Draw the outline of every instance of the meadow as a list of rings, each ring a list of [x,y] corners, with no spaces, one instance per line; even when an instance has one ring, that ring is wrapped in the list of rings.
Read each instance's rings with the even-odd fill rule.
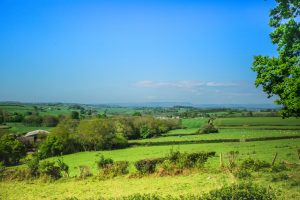
[[[219,169],[219,157],[215,157],[209,160],[202,171],[198,171],[176,176],[170,176],[162,177],[151,175],[143,177],[133,178],[126,176],[117,177],[112,179],[104,180],[100,180],[97,176],[82,180],[77,178],[79,172],[78,165],[86,165],[91,167],[93,174],[97,175],[96,161],[99,159],[99,154],[109,157],[115,160],[126,160],[130,162],[130,172],[134,172],[133,163],[139,159],[161,157],[167,155],[171,148],[178,149],[185,152],[210,151],[216,151],[218,155],[222,152],[239,151],[239,162],[244,159],[250,157],[271,162],[276,152],[279,152],[277,162],[286,161],[291,163],[298,162],[295,148],[299,148],[300,139],[290,139],[278,141],[238,143],[210,144],[198,144],[170,146],[137,147],[119,150],[91,152],[84,152],[62,156],[63,160],[69,165],[71,171],[70,175],[72,178],[51,182],[44,182],[40,180],[34,181],[22,181],[0,182],[1,191],[0,196],[6,199],[64,199],[68,197],[75,197],[81,199],[95,199],[100,197],[116,197],[128,195],[136,193],[143,193],[170,194],[174,196],[178,196],[182,194],[197,194],[209,191],[214,188],[219,188],[225,185],[231,184],[240,181],[227,172]],[[296,186],[293,185],[296,181],[300,181],[298,175],[299,169],[287,172],[291,178],[277,182],[271,182],[273,174],[265,172],[254,173],[252,178],[254,182],[276,188],[280,187],[281,194],[279,194],[281,199],[297,199],[300,195],[300,184],[296,182]],[[58,158],[49,158],[49,160],[55,160]]]
[[[0,199],[75,199],[92,199],[118,197],[139,193],[166,195],[177,197],[183,194],[202,194],[223,186],[241,182],[241,180],[225,169],[220,167],[220,155],[224,155],[224,164],[228,165],[228,152],[238,152],[237,164],[241,164],[247,158],[257,159],[271,163],[277,153],[276,163],[286,162],[289,167],[278,174],[270,171],[253,172],[249,180],[264,186],[274,188],[279,199],[300,199],[300,169],[297,151],[300,147],[300,124],[300,120],[295,118],[283,119],[276,117],[250,117],[216,118],[215,123],[219,129],[219,133],[205,134],[198,134],[200,127],[207,123],[207,118],[200,117],[196,118],[182,118],[182,128],[174,130],[155,138],[133,140],[129,141],[130,147],[123,149],[99,151],[89,151],[48,158],[47,161],[56,161],[61,158],[69,167],[70,177],[54,181],[40,179],[21,181],[0,181]],[[160,176],[156,174],[140,176],[135,176],[137,171],[133,164],[139,160],[147,158],[161,158],[169,154],[171,150],[177,150],[181,152],[205,152],[212,151],[216,152],[216,156],[208,159],[203,168],[199,170],[192,170],[182,174],[167,176]],[[99,170],[96,164],[101,155],[116,161],[129,161],[129,174],[107,179],[99,179]],[[80,173],[79,166],[88,166],[94,176],[83,179],[79,177]],[[31,127],[23,127],[19,124],[9,124],[14,130],[29,130]],[[254,138],[263,141],[247,141]],[[122,112],[132,112],[123,108]],[[25,168],[25,164],[16,167]],[[283,174],[285,178],[277,178]],[[234,143],[229,140],[236,140]]]

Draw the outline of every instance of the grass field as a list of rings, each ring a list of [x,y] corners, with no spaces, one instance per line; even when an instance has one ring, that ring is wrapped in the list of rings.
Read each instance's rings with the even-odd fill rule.
[[[237,118],[219,118],[215,121],[215,125],[219,127],[249,127],[251,128],[256,127],[260,127],[265,128],[267,127],[271,128],[288,127],[299,127],[300,130],[300,119],[295,118],[291,118],[283,119],[280,117],[239,117]]]
[[[182,194],[195,194],[204,193],[222,186],[240,181],[231,174],[220,169],[220,154],[225,155],[225,163],[227,163],[226,153],[233,151],[239,151],[238,164],[244,159],[249,157],[272,162],[275,154],[279,153],[276,162],[299,163],[296,151],[300,148],[300,139],[284,139],[264,141],[243,142],[244,139],[253,138],[278,137],[289,136],[300,136],[300,130],[276,130],[276,127],[284,126],[291,127],[298,127],[299,119],[289,119],[283,123],[282,119],[272,117],[264,119],[246,118],[244,122],[241,118],[230,118],[219,119],[216,121],[219,125],[227,129],[221,128],[218,134],[195,135],[200,126],[208,121],[204,118],[188,119],[183,119],[182,123],[186,128],[171,131],[161,137],[149,139],[129,141],[137,143],[181,141],[178,145],[141,146],[136,146],[124,149],[107,151],[83,152],[62,156],[63,161],[69,165],[71,178],[58,180],[53,182],[43,182],[42,180],[26,181],[11,181],[0,182],[0,196],[4,199],[64,199],[70,197],[75,197],[81,199],[95,199],[100,197],[115,197],[124,196],[136,193],[154,193],[162,195],[168,195],[178,196]],[[170,149],[179,150],[183,152],[214,151],[218,154],[216,157],[210,158],[201,171],[196,171],[181,175],[160,177],[154,175],[150,175],[140,178],[132,178],[127,175],[105,180],[100,180],[97,176],[98,171],[96,166],[96,162],[99,158],[100,154],[110,158],[116,161],[124,160],[129,161],[129,169],[130,173],[135,173],[134,162],[141,159],[164,157],[169,153]],[[251,179],[252,181],[267,187],[272,187],[278,190],[278,194],[279,199],[300,199],[300,166],[283,172],[289,176],[286,180],[273,181],[273,177],[277,175],[276,173],[266,172],[254,172]],[[184,144],[185,141],[196,140],[215,140],[218,139],[240,139],[241,142],[208,143],[196,144]],[[94,176],[83,180],[76,178],[79,174],[78,167],[83,165],[89,166]],[[274,130],[265,130],[261,128],[266,126],[271,128],[274,127]],[[54,157],[47,160],[54,161],[59,157]],[[227,125],[234,127],[229,129]]]
[[[50,183],[46,183],[41,181],[17,182],[0,182],[1,191],[0,196],[6,199],[40,199],[63,199],[67,197],[76,197],[82,199],[96,198],[100,196],[107,197],[114,197],[127,195],[135,193],[155,193],[164,195],[169,194],[176,196],[186,193],[199,194],[224,185],[238,181],[230,174],[219,171],[219,158],[215,157],[208,161],[201,173],[197,172],[185,175],[161,177],[153,176],[148,176],[141,178],[118,177],[113,179],[105,180],[100,180],[96,177],[90,178],[86,180],[78,180],[75,178]],[[270,163],[276,151],[279,153],[278,162],[285,160],[289,162],[297,162],[296,149],[300,143],[300,138],[293,140],[287,140],[275,141],[261,142],[237,143],[212,144],[190,145],[186,145],[174,146],[173,148],[188,152],[203,151],[215,151],[224,153],[233,150],[240,151],[239,160],[249,157],[265,160]],[[165,156],[169,151],[171,146],[158,146],[156,147],[138,147],[112,151],[84,152],[63,156],[63,160],[71,167],[71,176],[77,175],[78,171],[77,167],[80,165],[87,165],[92,167],[94,175],[97,173],[95,162],[99,153],[117,160],[130,160],[131,166],[134,161],[145,158],[151,158]],[[299,185],[291,187],[292,182],[288,181],[278,182],[271,182],[271,175],[268,173],[256,173],[253,178],[254,182],[277,188],[280,186],[282,193],[281,195],[282,199],[297,199],[300,195]],[[292,171],[290,176],[296,176]],[[57,158],[52,158],[49,160],[54,160]],[[131,167],[131,171],[135,170]]]
[[[166,134],[165,137],[160,137],[147,139],[137,140],[131,140],[130,142],[136,142],[140,143],[155,142],[176,141],[188,141],[207,140],[228,139],[246,139],[253,138],[272,137],[293,136],[300,136],[300,130],[262,130],[240,129],[222,129],[218,131],[220,132],[219,133],[213,134],[205,134],[189,135],[185,135],[186,133],[182,133],[183,135],[172,136],[172,134]],[[178,130],[177,134],[181,134],[180,130]],[[184,132],[185,128],[183,131]]]
[[[182,126],[188,128],[200,128],[205,122],[206,124],[208,119],[206,118],[205,118],[193,118],[189,119],[182,119]]]
[[[30,131],[37,130],[42,129],[40,130],[45,130],[49,131],[53,128],[52,127],[48,127],[40,126],[37,127],[33,126],[27,126],[22,123],[7,123],[7,126],[12,127],[9,130],[13,133],[22,134],[26,133]]]
[[[62,156],[63,160],[70,166],[72,176],[76,175],[79,171],[77,166],[84,165],[90,166],[96,173],[96,161],[99,157],[100,153],[106,157],[109,157],[115,160],[125,160],[131,162],[131,165],[135,161],[145,158],[153,158],[162,157],[168,154],[171,148],[185,152],[210,151],[215,151],[218,153],[225,153],[231,151],[240,151],[240,159],[248,157],[253,157],[269,161],[271,161],[275,153],[278,152],[278,160],[287,160],[291,162],[296,162],[297,160],[296,149],[300,147],[300,139],[286,139],[288,140],[264,141],[252,142],[230,143],[202,144],[192,144],[176,145],[172,146],[168,145],[164,146],[149,146],[135,147],[124,149],[108,151],[86,152],[82,152],[69,155]],[[212,158],[208,164],[216,167],[219,163],[219,157],[214,157],[216,158]],[[55,160],[58,158],[51,158],[48,160]],[[131,169],[133,170],[133,165]]]

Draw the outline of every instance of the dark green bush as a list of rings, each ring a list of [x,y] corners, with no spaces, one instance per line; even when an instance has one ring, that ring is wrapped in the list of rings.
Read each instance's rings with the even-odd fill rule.
[[[6,169],[6,167],[3,162],[0,162],[0,180],[2,180],[4,176],[4,172]]]
[[[14,165],[18,163],[20,159],[24,157],[26,154],[26,152],[25,145],[18,140],[16,139],[12,136],[5,134],[0,139],[0,162],[3,162],[4,165]]]
[[[59,155],[63,154],[65,146],[64,141],[59,137],[53,136],[49,135],[44,142],[39,146],[38,151],[38,155],[40,159],[44,159],[45,158]]]
[[[181,169],[188,168],[198,167],[202,167],[208,159],[210,157],[214,156],[215,154],[215,152],[205,152],[187,153],[180,153],[179,151],[175,151],[171,150],[169,154],[170,155],[167,155],[166,159],[170,160],[176,167]]]
[[[129,162],[127,161],[117,161],[112,164],[106,165],[106,167],[102,168],[100,171],[100,177],[109,178],[115,177],[116,176],[128,174],[129,171],[128,170]]]
[[[283,181],[290,179],[289,178],[288,174],[284,173],[277,173],[273,175],[272,176],[271,182],[272,180],[272,182]]]
[[[47,127],[55,127],[59,122],[59,118],[55,116],[44,116],[43,119],[43,125]]]
[[[61,172],[61,171],[60,167],[56,166],[54,162],[44,161],[42,163],[41,161],[39,168],[39,172],[41,175],[45,175],[53,179],[58,179],[62,177]]]
[[[27,166],[29,170],[30,175],[34,177],[37,177],[39,174],[39,158],[37,157],[33,157],[28,163],[27,161]]]
[[[255,184],[249,183],[242,183],[240,184],[233,185],[229,186],[226,186],[220,189],[214,190],[205,195],[200,199],[207,200],[272,200],[276,199],[274,192],[264,187]]]
[[[284,163],[280,163],[278,164],[277,164],[271,167],[271,172],[279,172],[283,171],[288,170],[288,169]]]
[[[218,133],[219,132],[217,128],[216,128],[211,124],[206,124],[202,126],[199,132],[201,134]]]
[[[249,170],[243,169],[239,169],[241,170],[237,170],[233,172],[233,174],[236,178],[241,179],[246,179],[251,177],[251,172]]]
[[[187,154],[187,161],[188,159],[191,163],[191,166],[189,167],[194,167],[196,164],[199,168],[199,166],[203,166],[205,164],[209,157],[211,157],[215,156],[215,152],[199,152],[197,153],[193,153]]]
[[[216,152],[203,152],[189,153],[191,154],[186,153],[182,153],[178,151],[175,151],[171,150],[169,154],[165,157],[156,159],[144,159],[136,162],[135,165],[136,169],[142,174],[146,174],[153,173],[157,170],[155,169],[158,168],[158,173],[161,175],[167,175],[177,174],[181,172],[185,169],[188,169],[196,167],[203,167],[203,166],[208,159],[210,157],[214,156]]]
[[[118,149],[128,147],[128,141],[124,136],[120,135],[117,134],[114,138],[111,139],[111,148],[114,149]]]
[[[68,177],[69,177],[69,166],[65,163],[64,163],[62,159],[58,159],[57,162],[58,166],[63,173]]]
[[[271,164],[265,161],[257,160],[250,158],[248,158],[242,161],[244,162],[241,163],[241,167],[242,169],[246,169],[254,171],[258,171],[264,169],[266,169],[271,167]]]
[[[30,116],[25,116],[24,120],[23,118],[23,123],[28,126],[40,126],[42,125],[43,119],[41,116],[35,115],[28,115]]]
[[[110,158],[106,158],[102,155],[100,155],[100,157],[98,161],[97,160],[97,165],[98,169],[102,169],[108,167],[108,166],[113,164],[113,160]]]
[[[139,173],[143,174],[147,174],[154,173],[155,171],[156,166],[158,163],[162,163],[164,159],[160,158],[156,158],[158,159],[146,159],[140,160],[136,162],[135,161],[135,165],[134,163],[136,169],[137,169]]]

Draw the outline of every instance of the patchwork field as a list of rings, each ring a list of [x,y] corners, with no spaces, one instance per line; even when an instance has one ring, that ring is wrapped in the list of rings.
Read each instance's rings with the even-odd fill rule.
[[[300,199],[300,167],[297,152],[300,146],[300,130],[266,130],[260,127],[277,127],[288,126],[299,127],[299,119],[289,119],[286,121],[276,118],[257,119],[253,118],[245,118],[217,119],[217,124],[222,127],[231,126],[235,128],[220,128],[219,133],[202,135],[196,134],[199,128],[203,124],[208,120],[204,118],[197,118],[195,119],[183,119],[182,123],[185,128],[171,131],[160,137],[148,139],[130,141],[131,144],[136,143],[141,144],[124,149],[105,151],[81,152],[59,157],[70,167],[70,178],[64,178],[60,180],[51,182],[46,182],[42,180],[22,181],[8,181],[0,182],[0,196],[4,199],[91,199],[114,197],[119,197],[139,193],[147,193],[163,195],[171,195],[175,197],[184,194],[202,194],[214,189],[242,181],[226,170],[220,168],[220,154],[224,155],[224,163],[228,165],[227,153],[231,151],[238,151],[238,155],[237,164],[248,158],[258,159],[270,163],[272,162],[276,153],[279,153],[275,163],[285,162],[291,164],[291,167],[279,173],[265,171],[253,172],[250,181],[276,189],[278,198],[281,199]],[[134,164],[137,160],[148,158],[158,158],[166,156],[171,149],[183,152],[216,151],[216,156],[209,159],[202,169],[174,176],[168,176],[148,175],[140,177],[132,176],[137,173]],[[101,155],[107,158],[111,158],[115,161],[129,161],[129,175],[121,176],[104,180],[99,178],[96,162]],[[86,166],[90,167],[93,176],[85,179],[79,179],[79,166]],[[237,142],[214,142],[216,140],[225,140],[227,139],[237,139]],[[260,138],[264,141],[246,141],[252,138]],[[58,160],[58,156],[46,159],[52,161]],[[188,141],[196,141],[196,144],[185,143]],[[283,137],[296,137],[287,139]],[[245,128],[245,123],[250,126]],[[283,173],[285,178],[280,178]],[[179,143],[172,144],[174,141]],[[213,141],[213,142],[204,142],[203,141]],[[22,164],[21,168],[26,166]],[[252,129],[254,127],[259,129]]]

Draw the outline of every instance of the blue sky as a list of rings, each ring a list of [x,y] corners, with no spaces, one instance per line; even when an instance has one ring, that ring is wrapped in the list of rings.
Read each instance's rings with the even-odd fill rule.
[[[256,0],[250,1],[223,1],[219,0],[205,1],[183,1],[169,0],[135,1],[49,0],[38,1],[13,0],[0,0],[0,65],[1,69],[0,88],[0,101],[53,102],[102,103],[131,102],[163,102],[170,101],[202,104],[209,103],[272,103],[261,90],[254,87],[255,73],[250,70],[254,54],[275,55],[276,51],[269,38],[269,34],[272,29],[268,26],[269,10],[276,5],[273,1]]]

